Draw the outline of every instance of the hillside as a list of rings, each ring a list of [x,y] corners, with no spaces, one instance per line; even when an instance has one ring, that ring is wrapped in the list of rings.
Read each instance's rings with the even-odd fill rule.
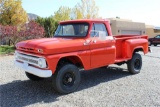
[[[33,20],[37,19],[38,15],[31,13],[27,13],[28,15],[29,20]]]

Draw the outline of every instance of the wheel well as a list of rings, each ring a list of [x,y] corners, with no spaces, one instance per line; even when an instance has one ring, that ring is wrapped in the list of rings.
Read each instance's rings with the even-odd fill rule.
[[[140,51],[143,52],[144,52],[142,48],[138,48],[134,50],[133,54]]]
[[[66,56],[68,57],[64,57],[59,60],[58,65],[58,66],[61,65],[68,63],[76,65],[78,68],[83,68],[83,65],[81,60],[79,60],[81,59],[76,56]]]

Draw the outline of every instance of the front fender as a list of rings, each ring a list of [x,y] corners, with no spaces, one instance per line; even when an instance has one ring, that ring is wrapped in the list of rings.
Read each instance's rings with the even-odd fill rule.
[[[46,56],[46,58],[49,69],[51,69],[53,74],[54,74],[54,73],[56,70],[57,65],[60,60],[60,59],[70,57],[77,57],[81,62],[84,68],[85,69],[89,69],[90,67],[90,56],[89,58],[90,54],[89,51],[78,51],[80,52],[65,53],[53,55],[50,55]]]

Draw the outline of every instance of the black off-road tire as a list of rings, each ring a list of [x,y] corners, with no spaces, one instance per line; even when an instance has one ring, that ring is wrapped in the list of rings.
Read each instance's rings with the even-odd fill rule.
[[[79,69],[74,65],[72,64],[64,64],[66,65],[61,65],[55,73],[52,78],[53,80],[53,84],[55,91],[56,91],[62,94],[67,94],[75,91],[78,87],[80,83],[81,78]]]
[[[140,71],[142,67],[142,58],[140,54],[136,53],[134,53],[132,59],[127,62],[128,71],[132,74],[136,74],[141,72]]]
[[[40,77],[39,77],[27,72],[25,72],[26,75],[30,80],[35,81],[39,81],[45,79]]]

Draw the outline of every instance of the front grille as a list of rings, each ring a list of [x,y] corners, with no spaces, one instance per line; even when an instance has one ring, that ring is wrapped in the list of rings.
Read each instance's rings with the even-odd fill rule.
[[[18,56],[18,59],[22,61],[25,61],[33,63],[38,64],[38,61],[36,60],[27,58],[22,56]]]
[[[32,64],[36,66],[38,66],[38,62],[39,58],[37,57],[24,54],[18,53],[17,51],[16,56],[16,60],[18,60],[22,62],[27,62],[28,64]]]
[[[15,58],[16,60],[24,63],[28,63],[30,65],[36,66],[42,68],[46,68],[47,66],[46,59],[42,57],[39,57],[35,56],[22,53],[20,53],[16,51],[15,52]]]

